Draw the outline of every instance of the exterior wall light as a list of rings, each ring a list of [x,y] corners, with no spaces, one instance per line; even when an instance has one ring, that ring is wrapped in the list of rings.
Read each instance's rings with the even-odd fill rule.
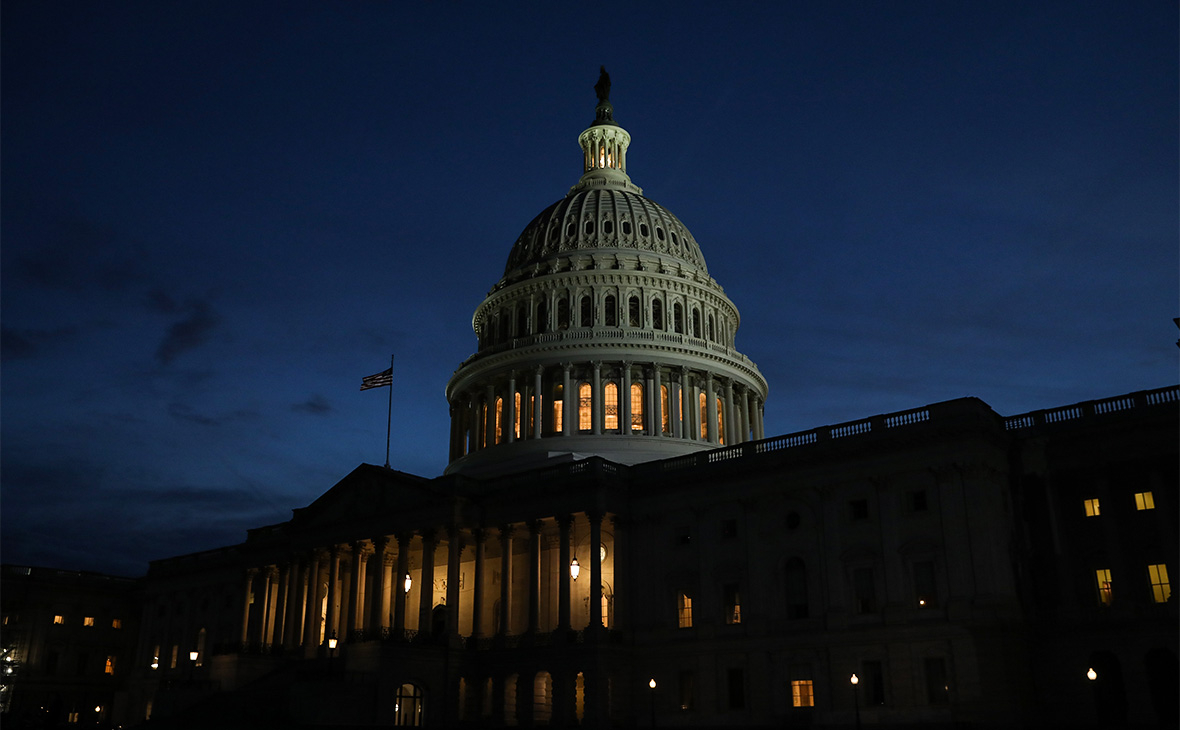
[[[410,575],[407,571],[404,578],[404,592],[408,594],[410,592],[412,585],[412,580]]]
[[[150,665],[151,670],[158,670],[159,664],[158,656],[154,656],[151,664]]]
[[[338,640],[334,631],[333,634],[328,640],[328,646],[329,650],[334,652],[338,645]]]
[[[571,560],[570,567],[570,575],[573,580],[576,581],[580,573],[580,566],[579,562],[576,557]]]
[[[1091,681],[1096,680],[1097,674],[1092,667],[1088,669],[1086,674],[1087,678]]]
[[[195,663],[199,655],[199,652],[195,650],[189,652],[189,660]]]
[[[656,681],[654,678],[650,679],[648,684],[650,689],[654,690],[655,689],[657,685]]]

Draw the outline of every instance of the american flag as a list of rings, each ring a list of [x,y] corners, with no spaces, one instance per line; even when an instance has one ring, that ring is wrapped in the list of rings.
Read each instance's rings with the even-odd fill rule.
[[[360,390],[390,386],[392,382],[392,367],[375,374],[363,377]]]

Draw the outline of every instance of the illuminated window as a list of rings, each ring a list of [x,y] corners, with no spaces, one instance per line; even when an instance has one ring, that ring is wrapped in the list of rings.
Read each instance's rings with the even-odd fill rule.
[[[791,681],[792,693],[792,707],[814,707],[814,702],[813,681],[809,679]]]
[[[1087,517],[1099,516],[1100,512],[1098,498],[1088,499],[1084,501],[1085,512]]]
[[[563,389],[562,385],[555,386],[555,395],[553,403],[553,411],[554,433],[562,433],[563,429],[563,412],[564,408]]]
[[[643,385],[634,382],[630,387],[631,429],[634,433],[643,431],[644,427],[643,390]]]
[[[602,622],[603,628],[609,628],[610,600],[606,593],[603,593],[600,600],[600,605]]]
[[[107,675],[114,675],[116,657],[113,655],[108,655],[105,662],[104,673]]]
[[[86,627],[95,627],[95,617],[88,616],[83,618],[83,625]]]
[[[514,395],[514,437],[519,440],[521,433],[521,422],[522,418],[521,409],[521,404],[522,400],[520,392],[516,392]]]
[[[401,685],[397,692],[395,700],[395,711],[394,726],[422,726],[423,695],[422,691],[418,686],[408,683]],[[515,688],[515,674],[513,680],[513,688]]]
[[[71,724],[75,724],[79,722],[79,712],[67,712],[67,723]]]
[[[177,665],[178,659],[179,649],[178,645],[173,645],[171,649],[170,668],[175,669]]]
[[[502,427],[503,405],[503,398],[497,397],[495,401],[495,416],[494,431],[495,443],[498,444],[502,442]]]
[[[1166,603],[1170,597],[1170,586],[1166,568],[1166,564],[1148,565],[1149,574],[1152,586],[1154,603]]]
[[[741,609],[739,588],[737,584],[726,584],[723,588],[723,602],[725,614],[725,624],[741,624]]]
[[[53,619],[53,625],[64,625],[64,615],[55,615]]]
[[[721,398],[716,398],[717,426],[717,432],[718,442],[723,445],[725,444],[724,432],[723,410]]]
[[[607,432],[619,431],[619,420],[618,416],[619,406],[619,397],[617,384],[610,382],[605,385],[604,391],[605,407],[605,423],[604,427]]]
[[[1154,510],[1154,503],[1153,496],[1151,491],[1135,493],[1136,510]]]
[[[525,416],[526,425],[525,426],[527,433],[531,435],[536,433],[534,420],[536,405],[536,396],[530,396],[528,400],[528,407]]]
[[[1109,606],[1112,602],[1112,584],[1111,573],[1109,569],[1096,569],[1096,577],[1098,592],[1098,599],[1101,604]]]
[[[592,427],[591,413],[592,409],[592,387],[587,383],[581,383],[578,389],[578,401],[579,431],[590,431]]]
[[[692,627],[692,601],[691,597],[684,593],[680,593],[678,603],[678,624],[679,628],[688,628]]]
[[[699,420],[700,428],[700,440],[707,440],[707,429],[708,425],[707,408],[707,400],[705,392],[701,392],[698,397],[700,418]]]
[[[112,628],[117,629],[122,629],[122,622],[120,618],[116,618],[112,620]]]
[[[670,423],[669,402],[669,391],[667,385],[661,385],[661,428],[663,433],[667,434],[671,433]]]

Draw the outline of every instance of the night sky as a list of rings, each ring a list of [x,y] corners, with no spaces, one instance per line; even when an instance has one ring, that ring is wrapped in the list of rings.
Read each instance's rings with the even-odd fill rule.
[[[576,137],[592,121],[599,64],[612,74],[615,117],[633,136],[627,162],[632,180],[684,221],[743,318],[736,342],[769,379],[768,436],[966,396],[978,396],[1004,415],[1168,385],[1177,382],[1178,20],[1176,2],[843,2],[560,4],[420,2],[63,2],[5,0],[0,11],[2,120],[0,299],[2,310],[2,561],[140,575],[150,560],[241,542],[247,528],[286,520],[362,462],[384,464],[388,390],[359,391],[360,377],[382,370],[396,354],[392,465],[402,471],[436,477],[446,467],[448,423],[444,383],[476,346],[470,320],[525,224],[578,181],[581,159]]]

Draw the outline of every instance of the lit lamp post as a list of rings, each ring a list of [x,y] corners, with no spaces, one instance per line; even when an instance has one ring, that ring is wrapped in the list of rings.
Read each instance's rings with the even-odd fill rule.
[[[656,728],[655,699],[655,691],[657,684],[656,679],[652,678],[649,681],[648,685],[650,689],[651,705],[651,727]]]
[[[856,728],[859,730],[861,727],[861,722],[859,712],[859,708],[858,689],[859,679],[855,673],[850,676],[850,682],[852,686],[854,698],[855,720]]]
[[[198,651],[194,650],[189,652],[190,666],[189,677],[191,683],[194,675],[194,670],[199,653]]]

